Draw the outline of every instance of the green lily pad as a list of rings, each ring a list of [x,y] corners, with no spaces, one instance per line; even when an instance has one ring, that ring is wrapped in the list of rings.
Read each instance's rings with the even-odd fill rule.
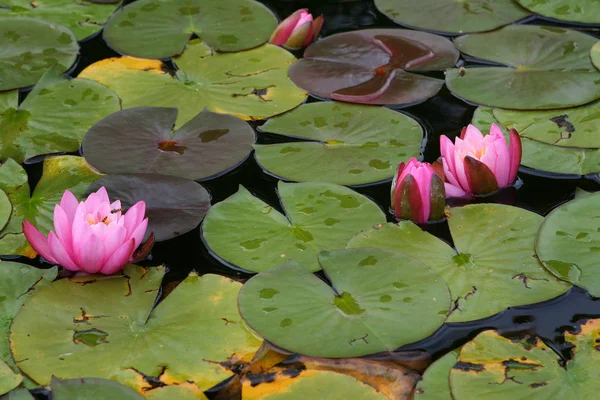
[[[421,340],[436,331],[445,322],[451,303],[448,287],[438,274],[423,264],[400,253],[376,249],[349,249],[339,251],[321,252],[319,262],[332,283],[333,288],[294,260],[259,274],[247,281],[240,292],[239,305],[242,316],[249,326],[270,342],[287,350],[310,356],[334,358],[362,356],[385,351],[392,351],[403,345]]]
[[[348,375],[329,371],[302,370],[298,376],[289,377],[283,382],[279,381],[266,382],[254,386],[247,380],[242,387],[242,400],[294,400],[317,399],[340,400],[354,399],[369,400],[386,400],[386,396],[378,392],[372,387]]]
[[[599,41],[591,48],[590,53],[591,59],[593,64],[595,65],[597,69],[600,69],[600,41]]]
[[[0,189],[6,193],[12,204],[12,212],[9,220],[5,227],[0,231],[0,255],[21,255],[31,258],[35,257],[36,253],[27,242],[22,230],[22,224],[24,219],[29,221],[45,234],[53,228],[53,214],[54,206],[59,203],[65,190],[70,190],[77,198],[84,194],[89,184],[100,177],[97,173],[91,170],[83,158],[74,156],[56,156],[45,160],[43,174],[30,198],[30,190],[27,174],[21,166],[11,159],[0,165]]]
[[[79,50],[79,46],[75,37],[68,29],[62,26],[30,18],[0,17],[0,47],[3,51],[0,55],[0,91],[4,91],[33,85],[42,77],[46,70],[58,63],[62,72],[70,68],[76,60]]]
[[[219,114],[204,110],[176,131],[172,131],[179,111],[175,108],[145,107],[135,107],[112,114],[94,125],[85,136],[82,145],[85,158],[91,165],[100,171],[111,174],[144,173],[169,175],[196,180],[213,178],[223,174],[236,167],[248,157],[255,141],[255,133],[248,123],[231,115]]]
[[[557,146],[545,143],[521,136],[522,148],[522,165],[536,170],[568,175],[573,175],[576,177],[600,171],[600,149],[594,149],[576,148]],[[478,107],[474,113],[472,123],[480,129],[485,134],[489,133],[489,130],[492,123],[496,123],[504,132],[508,137],[507,129],[494,117],[495,112],[502,113],[506,112],[485,107]],[[538,131],[541,136],[545,133]],[[588,132],[587,136],[594,136]],[[538,113],[549,113],[540,111]],[[552,129],[556,132],[556,128]]]
[[[141,60],[129,57],[113,58],[100,61],[86,68],[79,76],[97,81],[114,90],[121,99],[123,108],[146,106],[178,107],[179,115],[175,128],[179,127],[206,108],[210,111],[235,115],[243,119],[263,119],[290,110],[304,101],[307,94],[294,86],[287,76],[288,68],[296,59],[292,54],[279,47],[267,44],[258,48],[242,52],[227,54],[215,53],[205,44],[198,40],[192,40],[183,54],[172,59],[178,68],[174,75],[168,74],[169,68],[159,60]]]
[[[284,179],[296,181],[319,181],[347,185],[367,184],[392,178],[399,163],[413,157],[419,157],[424,132],[419,123],[407,115],[384,108],[333,102],[319,102],[302,105],[288,113],[268,120],[261,128],[261,131],[310,140],[306,142],[283,143],[254,146],[258,163],[270,173]]]
[[[4,395],[0,396],[0,400],[35,400],[34,398],[27,389],[16,389]]]
[[[34,18],[51,22],[62,25],[74,33],[79,41],[99,31],[115,9],[119,6],[120,0],[110,2],[110,4],[106,3],[81,0],[37,0],[33,1],[27,0],[3,0],[0,5],[7,8],[0,8],[0,17],[25,17]]]
[[[453,94],[469,102],[488,106],[512,109],[549,109],[570,107],[584,104],[600,98],[600,73],[591,62],[589,54],[597,39],[584,33],[563,28],[526,25],[511,25],[492,32],[466,35],[456,39],[454,43],[460,51],[470,56],[505,65],[506,67],[487,66],[466,68],[466,70],[451,69],[446,72],[446,84]]]
[[[134,390],[117,382],[108,379],[88,378],[61,380],[55,377],[51,379],[52,400],[105,400],[109,399],[122,400],[144,400],[144,397]]]
[[[540,400],[553,399],[576,400],[596,400],[600,386],[600,382],[595,378],[596,367],[600,361],[600,355],[596,348],[600,335],[600,320],[588,320],[576,334],[565,333],[566,344],[573,346],[571,360],[565,361],[539,338],[528,340],[512,340],[499,336],[495,331],[484,331],[472,341],[463,346],[457,364],[450,373],[450,381],[453,398],[457,400],[473,400],[480,399],[483,393],[488,400],[504,400],[508,398]]]
[[[242,187],[234,195],[212,207],[207,214],[202,226],[203,239],[213,254],[225,262],[248,271],[260,272],[280,265],[289,259],[296,260],[310,271],[317,271],[321,269],[317,257],[322,250],[336,250],[344,248],[347,241],[362,229],[368,228],[375,224],[385,223],[385,215],[378,206],[366,197],[345,187],[327,183],[302,183],[298,184],[279,182],[278,193],[285,215],[256,197]]]
[[[95,192],[101,187],[105,187],[111,200],[120,200],[123,208],[127,209],[139,201],[145,201],[146,207],[146,215],[148,222],[147,234],[154,232],[156,241],[163,241],[183,234],[197,227],[210,207],[210,196],[206,189],[197,183],[187,179],[170,176],[153,174],[125,174],[106,176],[94,182],[88,189],[88,193]]]
[[[4,191],[0,190],[0,231],[5,227],[9,220],[12,212],[12,205],[10,202],[10,200]]]
[[[560,206],[551,212],[546,218],[540,228],[536,244],[536,251],[540,260],[550,272],[561,279],[584,288],[595,297],[600,297],[600,271],[597,267],[597,259],[596,254],[600,249],[600,225],[597,221],[600,216],[600,193],[594,193],[576,199]]]
[[[420,29],[449,34],[459,34],[492,30],[528,17],[530,13],[511,0],[471,0],[467,1],[447,0],[428,0],[416,2],[412,0],[375,0],[375,5],[382,13],[399,24]]]
[[[72,379],[90,376],[115,380],[139,391],[153,387],[148,382],[152,380],[171,385],[191,381],[203,391],[233,375],[227,367],[228,360],[249,360],[261,343],[244,327],[237,308],[237,298],[241,284],[217,275],[190,275],[153,309],[166,268],[160,267],[146,269],[128,264],[122,276],[90,276],[60,280],[34,293],[30,301],[26,302],[13,322],[10,339],[12,352],[19,368],[37,383],[47,385],[53,375],[63,379]]]
[[[537,230],[544,219],[539,215],[523,209],[499,204],[479,204],[451,209],[448,222],[456,250],[441,240],[422,230],[415,224],[405,221],[398,224],[388,224],[360,233],[348,243],[349,248],[359,247],[380,248],[401,252],[422,262],[440,274],[450,288],[454,305],[447,322],[466,322],[491,316],[509,307],[531,304],[551,299],[569,290],[570,285],[556,279],[544,269],[535,256],[534,245]]]
[[[9,331],[12,321],[19,311],[23,303],[32,296],[34,292],[50,284],[57,276],[57,267],[45,270],[14,262],[2,261],[0,265],[0,316],[0,395],[13,389],[20,384],[23,379],[12,357],[9,344]]]
[[[452,367],[456,364],[459,353],[459,349],[450,352],[434,362],[425,372],[422,379],[417,385],[415,391],[415,400],[453,400],[450,388],[449,377]]]
[[[600,24],[600,2],[592,0],[516,0],[520,5],[533,12],[545,17],[557,20],[564,21],[587,24]]]
[[[158,387],[144,392],[145,398],[149,400],[171,400],[175,399],[180,400],[208,400],[202,391],[193,383],[185,382],[177,385]]]
[[[120,53],[142,58],[166,58],[182,53],[191,36],[195,34],[216,51],[241,51],[258,46],[266,42],[277,25],[277,20],[271,11],[264,5],[254,0],[229,0],[225,3],[218,0],[165,0],[158,2],[154,0],[140,0],[119,10],[111,17],[104,30],[104,38],[113,49]]]
[[[17,106],[19,91],[4,92],[1,96],[7,96],[8,100],[5,108],[0,105],[0,129],[3,133],[0,139],[0,160],[11,158],[20,163],[27,159],[38,155],[61,152],[73,152],[77,151],[84,136],[88,129],[102,118],[120,109],[119,99],[111,90],[95,82],[85,79],[66,79],[58,66],[54,66],[46,73],[21,105]]]

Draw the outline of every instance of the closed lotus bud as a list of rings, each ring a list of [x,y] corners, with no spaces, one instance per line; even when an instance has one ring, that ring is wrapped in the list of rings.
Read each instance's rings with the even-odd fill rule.
[[[489,135],[485,136],[474,126],[470,125],[464,129],[460,138],[456,138],[455,143],[445,136],[440,136],[440,145],[445,181],[445,189],[448,197],[469,197],[475,195],[488,195],[500,189],[511,185],[515,182],[522,155],[522,151],[520,137],[516,130],[511,129],[509,136],[510,141],[508,146],[502,132],[497,125],[493,123]]]
[[[313,16],[309,13],[307,9],[300,9],[281,22],[272,35],[269,42],[276,45],[285,47],[294,50],[304,48],[317,38],[323,24],[323,17],[321,16],[313,20]]]
[[[407,164],[401,162],[393,181],[391,191],[391,201],[392,207],[397,218],[411,220],[418,223],[424,223],[441,219],[444,217],[445,202],[446,197],[443,180],[436,172],[433,166],[427,163],[422,163],[411,157]]]

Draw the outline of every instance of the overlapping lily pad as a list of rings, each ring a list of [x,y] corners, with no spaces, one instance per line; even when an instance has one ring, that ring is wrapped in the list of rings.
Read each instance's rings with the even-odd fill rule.
[[[91,400],[105,400],[109,399],[122,400],[142,400],[145,398],[134,390],[117,382],[107,379],[91,378],[73,379],[61,380],[55,377],[51,379],[52,400],[76,400],[80,399]]]
[[[69,80],[65,78],[60,67],[54,66],[45,74],[22,104],[18,105],[19,91],[0,92],[0,97],[4,97],[4,101],[0,101],[0,130],[3,134],[0,138],[0,160],[11,158],[20,163],[29,158],[39,155],[60,152],[73,152],[77,150],[87,130],[100,119],[120,109],[119,100],[113,91],[95,82],[85,79],[75,79]]]
[[[458,58],[458,53],[453,44],[446,38],[428,33],[410,30],[394,29],[373,29],[343,33],[330,36],[313,44],[306,49],[304,57],[292,65],[288,74],[296,85],[309,92],[321,97],[356,103],[375,104],[407,105],[423,101],[435,95],[443,85],[442,80],[409,72],[414,71],[440,70],[454,66]]]
[[[68,0],[38,0],[34,1],[26,0],[5,0],[0,2],[0,17],[26,17],[39,19],[62,25],[74,33],[79,41],[99,31],[115,9],[119,6],[120,0],[106,1],[92,1],[80,0],[76,1]]]
[[[177,108],[143,107],[136,107],[115,113],[101,120],[90,129],[83,140],[83,152],[87,161],[101,172],[115,174],[144,173],[170,175],[194,180],[207,179],[221,175],[234,168],[246,159],[250,153],[255,139],[254,131],[245,121],[230,115],[219,114],[204,110],[180,128],[173,132],[173,128],[178,114]]]
[[[488,317],[510,307],[536,303],[553,298],[567,291],[571,286],[556,279],[544,269],[535,256],[534,243],[538,228],[544,219],[540,216],[524,209],[498,204],[479,204],[451,209],[448,221],[456,251],[449,245],[410,222],[384,225],[359,234],[349,242],[348,247],[353,248],[359,247],[380,248],[401,252],[422,262],[438,272],[450,287],[454,306],[448,322],[464,322]]]
[[[503,400],[508,398],[523,399],[549,399],[592,400],[596,398],[600,389],[600,382],[594,378],[596,367],[600,361],[600,354],[597,350],[597,342],[600,337],[600,320],[589,320],[581,326],[580,331],[576,333],[565,333],[566,345],[572,345],[572,358],[566,361],[539,338],[532,338],[528,340],[511,340],[498,335],[495,331],[486,331],[480,334],[472,341],[463,346],[457,364],[450,373],[450,380],[453,398],[457,400],[477,400],[484,392],[486,398],[492,400]]]
[[[311,272],[321,270],[317,257],[320,251],[342,249],[350,238],[358,232],[375,224],[385,223],[385,216],[379,207],[369,199],[345,187],[327,183],[301,183],[297,184],[278,182],[278,193],[285,216],[270,205],[255,197],[242,186],[235,194],[224,201],[216,204],[209,210],[202,226],[202,236],[212,253],[231,265],[250,271],[259,272],[281,265],[289,259],[296,260]]]
[[[0,397],[1,400],[35,400],[34,398],[27,389],[16,389]]]
[[[22,382],[23,378],[20,374],[13,372],[12,370],[4,361],[0,360],[0,395],[9,392],[15,388]]]
[[[519,4],[533,12],[545,17],[557,20],[577,23],[592,24],[600,24],[600,3],[594,0],[516,0]]]
[[[4,191],[0,190],[0,231],[5,227],[9,220],[12,212],[12,205],[10,202],[10,200]]]
[[[79,48],[76,38],[68,29],[62,26],[30,18],[3,17],[0,12],[0,47],[2,51],[0,55],[0,91],[4,91],[33,85],[42,77],[46,70],[56,64],[60,64],[60,69],[64,71],[71,67],[76,60]]]
[[[125,174],[121,175],[108,175],[94,182],[87,191],[94,192],[102,186],[106,188],[111,200],[120,200],[123,208],[126,209],[143,200],[146,205],[146,216],[149,220],[147,233],[154,232],[156,241],[163,241],[183,234],[197,227],[204,217],[210,206],[210,195],[201,185],[187,179],[170,176],[151,174]]]
[[[231,360],[248,360],[261,343],[243,325],[237,307],[237,297],[241,284],[217,275],[189,276],[152,311],[165,270],[164,267],[144,268],[128,265],[123,276],[89,276],[59,280],[41,290],[37,290],[25,304],[13,322],[10,339],[13,354],[23,372],[41,385],[47,385],[53,375],[65,379],[70,379],[90,376],[115,380],[139,391],[153,387],[145,377],[151,377],[161,384],[168,385],[191,382],[204,391],[233,374],[226,367]]]
[[[149,400],[171,400],[175,399],[180,400],[208,400],[201,389],[199,389],[194,383],[187,382],[176,385],[158,387],[145,391],[145,398]]]
[[[27,242],[22,230],[22,223],[24,219],[29,220],[46,235],[53,227],[53,212],[55,205],[59,203],[64,191],[68,189],[78,197],[84,194],[89,184],[99,178],[100,176],[89,168],[83,158],[74,156],[57,156],[45,160],[43,174],[30,197],[30,189],[26,171],[17,163],[11,159],[0,165],[0,189],[6,193],[12,205],[12,211],[9,221],[0,232],[0,255],[22,255],[30,258],[35,257],[36,253]]]
[[[79,76],[95,80],[114,90],[122,101],[123,108],[146,106],[177,107],[179,111],[176,127],[183,125],[204,109],[215,112],[232,114],[244,119],[263,119],[290,110],[305,100],[307,94],[295,86],[287,77],[288,68],[296,59],[292,54],[279,47],[269,44],[247,51],[228,54],[215,53],[200,40],[192,40],[182,55],[173,59],[178,69],[172,76],[169,72],[169,68],[158,60],[143,60],[127,57],[105,59],[86,68]]]
[[[590,54],[592,62],[596,67],[596,68],[600,69],[600,41],[598,41],[592,48]]]
[[[318,260],[332,284],[333,288],[295,261],[290,262],[259,274],[247,281],[240,292],[239,303],[241,315],[248,324],[267,340],[290,351],[316,357],[352,357],[386,351],[392,351],[401,346],[427,337],[442,325],[449,311],[451,300],[447,285],[438,274],[423,264],[403,254],[379,249],[349,249],[340,251],[322,252]]]
[[[584,104],[600,98],[600,73],[591,62],[589,54],[597,39],[584,33],[563,28],[527,25],[511,25],[492,32],[466,35],[456,39],[455,44],[460,51],[474,57],[507,66],[470,67],[465,70],[451,69],[447,71],[446,80],[449,89],[457,96],[467,101],[488,106],[515,109],[549,109],[570,107]]]
[[[418,122],[407,115],[383,108],[332,102],[320,102],[303,105],[288,113],[271,119],[261,127],[262,131],[280,134],[295,138],[302,138],[310,141],[261,145],[255,145],[256,157],[260,165],[270,173],[288,180],[299,181],[321,181],[347,185],[365,184],[384,180],[392,177],[399,163],[413,157],[419,157],[423,135],[423,130]]]
[[[121,9],[109,20],[104,31],[104,38],[112,48],[120,53],[137,57],[150,58],[167,58],[182,53],[188,41],[193,34],[198,36],[211,47],[218,51],[241,51],[258,46],[266,42],[277,25],[276,17],[265,5],[253,0],[229,0],[225,3],[218,0],[165,0],[161,1],[151,0],[140,0]]]
[[[600,248],[600,193],[593,193],[576,199],[556,208],[546,218],[540,228],[536,244],[536,251],[540,259],[547,269],[559,278],[584,288],[590,292],[593,296],[600,297],[600,271],[597,266],[597,254]]]
[[[426,30],[450,34],[459,34],[492,30],[528,17],[530,13],[512,0],[471,0],[467,1],[447,0],[427,0],[423,1],[405,0],[375,0],[376,7],[384,14],[399,24]]]
[[[417,385],[415,389],[415,400],[453,400],[450,389],[449,377],[452,367],[456,364],[460,350],[455,350],[448,353],[433,363],[425,372],[422,379]]]

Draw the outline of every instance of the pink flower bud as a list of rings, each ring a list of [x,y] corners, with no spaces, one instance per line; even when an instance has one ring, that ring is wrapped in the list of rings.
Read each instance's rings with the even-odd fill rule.
[[[444,216],[445,200],[446,197],[444,187],[443,180],[436,172],[433,166],[427,163],[422,163],[411,157],[407,164],[401,162],[393,181],[391,191],[391,201],[392,207],[397,218],[411,220],[418,223],[424,223],[431,221],[440,219]]]
[[[270,43],[288,48],[293,50],[300,49],[307,46],[317,38],[323,24],[323,17],[321,16],[313,20],[313,16],[309,13],[307,9],[300,9],[281,22],[272,35],[270,39]]]
[[[132,206],[126,213],[122,213],[120,200],[111,203],[105,188],[101,187],[97,192],[93,193],[84,201],[79,203],[73,194],[68,190],[64,192],[61,202],[54,208],[54,230],[46,237],[28,221],[24,221],[23,226],[25,235],[32,246],[39,254],[52,263],[59,264],[70,271],[83,271],[89,273],[111,274],[123,268],[127,263],[132,261],[135,251],[141,244],[146,232],[148,220],[145,216],[145,203],[141,201]]]

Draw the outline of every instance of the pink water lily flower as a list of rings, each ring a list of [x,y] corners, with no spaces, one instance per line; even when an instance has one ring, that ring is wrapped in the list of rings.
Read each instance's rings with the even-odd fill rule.
[[[446,199],[443,181],[430,164],[417,161],[415,158],[411,158],[407,163],[400,163],[396,174],[392,183],[391,194],[391,201],[392,207],[397,218],[411,220],[418,223],[425,223],[429,221],[438,220],[444,216],[445,200]]]
[[[300,9],[281,22],[272,35],[269,42],[278,46],[283,46],[293,50],[300,49],[309,45],[312,41],[316,40],[324,22],[322,15],[313,20],[313,16],[309,13],[307,9]]]
[[[510,143],[508,147],[501,129],[493,123],[489,135],[485,136],[474,126],[470,125],[464,129],[460,138],[456,138],[455,143],[445,136],[440,136],[440,146],[444,173],[446,182],[445,187],[447,197],[469,197],[475,195],[486,195],[513,184],[516,178],[522,155],[522,151],[520,137],[516,130],[510,129]]]
[[[142,200],[133,206],[125,213],[121,213],[121,204],[119,199],[111,204],[106,189],[102,186],[97,192],[90,194],[86,200],[79,203],[73,194],[68,190],[64,192],[61,202],[54,208],[54,231],[49,232],[48,238],[26,220],[23,224],[24,233],[32,246],[39,254],[52,263],[59,264],[70,271],[82,271],[89,273],[111,274],[123,268],[132,258],[134,252],[142,242],[148,225],[148,219],[144,218],[145,212],[145,204]]]

